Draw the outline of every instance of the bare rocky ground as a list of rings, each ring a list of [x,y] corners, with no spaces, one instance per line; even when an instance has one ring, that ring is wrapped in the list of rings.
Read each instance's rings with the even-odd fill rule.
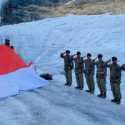
[[[118,1],[114,2],[103,2],[89,3],[77,5],[75,4],[70,4],[61,6],[49,7],[42,7],[34,5],[30,5],[30,6],[24,8],[24,10],[28,11],[32,17],[33,18],[41,18],[48,17],[63,16],[67,14],[84,15],[94,15],[107,13],[114,14],[124,14],[125,12],[125,1]]]
[[[58,7],[55,13],[58,15],[64,15],[68,13],[81,15],[94,15],[108,13],[110,12],[112,14],[124,14],[125,12],[125,1],[117,1],[115,2],[103,2],[89,3],[77,5],[74,4],[62,6]]]
[[[68,14],[81,15],[95,15],[108,13],[111,14],[124,14],[125,12],[125,1],[117,1],[115,2],[102,2],[90,3],[75,5],[77,4],[71,4],[59,6],[50,7],[44,6],[31,5],[24,7],[19,8],[18,10],[19,14],[20,12],[23,13],[20,18],[22,18],[24,22],[36,20],[47,18],[57,17],[64,16]],[[14,15],[17,16],[21,16],[19,15]]]
[[[66,4],[58,6],[44,6],[34,5],[30,5],[23,7],[21,6],[16,9],[16,11],[14,8],[11,18],[13,23],[27,22],[36,20],[40,20],[45,18],[49,18],[58,17],[64,16],[68,14],[81,15],[96,15],[108,13],[111,14],[124,14],[125,12],[125,1],[121,0],[117,0],[113,1],[97,2],[92,3],[90,2],[91,3],[76,4],[71,2],[70,4]]]

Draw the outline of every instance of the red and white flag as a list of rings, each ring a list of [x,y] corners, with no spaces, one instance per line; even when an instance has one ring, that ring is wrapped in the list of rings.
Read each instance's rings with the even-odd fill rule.
[[[26,64],[14,50],[10,48],[5,45],[0,45],[0,98],[8,97],[9,96],[18,94],[20,90],[29,90],[34,89],[40,87],[41,87],[48,84],[48,81],[45,80],[39,77],[35,72],[33,67],[32,66],[31,62],[28,64]]]

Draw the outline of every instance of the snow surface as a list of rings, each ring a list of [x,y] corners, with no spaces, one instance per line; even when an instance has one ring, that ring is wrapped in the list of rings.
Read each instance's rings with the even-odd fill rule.
[[[56,18],[52,19],[47,19],[40,21],[28,23],[22,23],[17,25],[9,26],[4,26],[0,28],[0,38],[2,44],[6,37],[11,39],[12,43],[17,51],[20,55],[26,62],[33,61],[37,68],[37,73],[48,72],[54,74],[54,80],[47,86],[41,89],[36,89],[35,91],[27,92],[23,92],[19,95],[15,97],[11,97],[6,100],[0,102],[0,116],[1,116],[0,123],[3,125],[9,125],[7,124],[18,125],[22,124],[25,125],[40,125],[38,124],[47,125],[70,125],[68,124],[77,125],[94,125],[92,124],[101,125],[125,125],[125,115],[124,111],[125,99],[125,75],[123,72],[122,88],[122,92],[123,98],[122,105],[118,106],[109,102],[112,97],[109,82],[109,77],[107,78],[108,94],[108,99],[105,100],[99,99],[95,96],[89,95],[87,93],[74,90],[74,87],[76,83],[74,79],[73,87],[69,88],[65,88],[63,85],[65,81],[63,74],[63,61],[59,57],[60,53],[67,49],[71,49],[73,54],[77,50],[81,51],[84,55],[88,52],[93,53],[93,58],[99,53],[105,54],[105,60],[107,60],[113,56],[118,56],[120,64],[124,63],[124,59],[125,51],[124,47],[125,33],[124,31],[125,27],[125,15],[119,15],[115,16],[109,15],[85,16],[77,16],[69,15],[65,17]],[[96,94],[99,92],[96,86]],[[86,90],[86,83],[85,88]]]
[[[6,100],[2,101],[0,101],[0,118],[1,116],[0,123],[2,125],[124,125],[125,121],[125,119],[124,106],[119,106],[111,103],[102,99],[98,99],[98,98],[91,95],[74,90],[74,88],[66,88],[63,86],[63,82],[58,81],[59,77],[61,80],[62,76],[57,76],[57,78],[47,86],[41,89],[37,89],[34,91],[27,92],[23,92],[19,95],[15,97],[11,97]]]

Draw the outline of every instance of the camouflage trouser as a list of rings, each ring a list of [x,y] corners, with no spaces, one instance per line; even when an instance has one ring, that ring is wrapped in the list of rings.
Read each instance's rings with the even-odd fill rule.
[[[120,83],[111,83],[111,88],[113,95],[114,99],[119,100],[121,100],[121,96]]]
[[[86,80],[86,81],[88,88],[93,95],[95,89],[94,76],[93,74],[85,74]]]
[[[70,85],[72,84],[72,70],[65,70],[65,73],[66,83]]]
[[[97,78],[97,84],[101,95],[102,94],[106,94],[106,79],[103,79]]]
[[[77,85],[79,87],[82,89],[83,89],[84,85],[83,87],[84,82],[83,77],[83,73],[81,72],[75,71],[75,73]]]

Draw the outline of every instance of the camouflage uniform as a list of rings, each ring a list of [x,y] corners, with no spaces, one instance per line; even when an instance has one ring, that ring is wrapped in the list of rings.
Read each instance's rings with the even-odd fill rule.
[[[94,61],[91,59],[86,59],[85,61],[84,59],[85,68],[84,73],[85,71],[85,76],[88,87],[88,88],[91,94],[92,93],[93,94],[95,89],[94,76]]]
[[[121,78],[121,72],[122,68],[117,64],[111,64],[109,65],[110,69],[110,80],[111,88],[113,95],[115,101],[117,102],[117,100],[120,104],[121,98],[121,92],[120,88]]]
[[[66,84],[70,86],[72,83],[72,73],[73,65],[73,61],[72,56],[68,55],[61,54],[61,58],[65,59],[64,60],[64,68],[66,81]]]
[[[77,85],[77,87],[81,89],[82,91],[83,87],[83,82],[84,84],[83,76],[84,66],[83,61],[83,57],[78,58],[78,57],[74,59],[75,65],[75,73]]]
[[[107,70],[107,66],[106,68],[107,63],[102,60],[100,61],[95,62],[96,66],[97,66],[97,70],[96,77],[98,86],[100,93],[100,95],[97,95],[101,97],[106,97],[106,82]]]

